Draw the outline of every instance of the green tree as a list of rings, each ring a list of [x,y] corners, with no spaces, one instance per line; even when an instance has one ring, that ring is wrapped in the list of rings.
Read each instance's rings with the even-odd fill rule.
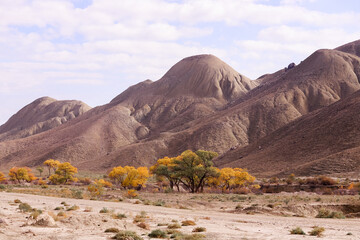
[[[39,172],[39,173],[40,178],[44,170],[43,167],[40,166],[35,169]]]
[[[187,150],[179,156],[174,159],[174,163],[173,170],[175,175],[184,186],[188,188],[189,192],[193,193],[197,192],[202,191],[205,184],[208,179],[213,177],[217,177],[219,173],[213,165],[212,159],[218,155],[217,153],[209,151],[199,150],[194,153],[190,150]]]
[[[163,181],[163,177],[169,181],[170,188],[173,189],[175,185],[176,186],[178,191],[180,191],[179,187],[179,183],[180,183],[179,179],[176,175],[173,169],[174,165],[174,162],[175,158],[163,157],[165,158],[158,159],[156,164],[150,168],[151,173],[156,175],[159,180]]]

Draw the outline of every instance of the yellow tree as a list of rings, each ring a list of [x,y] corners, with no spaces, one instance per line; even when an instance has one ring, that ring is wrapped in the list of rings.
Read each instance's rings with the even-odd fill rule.
[[[114,180],[116,184],[120,184],[124,187],[126,188],[131,187],[140,187],[145,186],[145,184],[149,176],[150,176],[149,171],[147,167],[140,167],[136,169],[135,167],[131,166],[127,166],[123,167],[119,166],[118,167],[114,167],[110,173],[109,174],[110,179]]]
[[[91,196],[95,197],[103,195],[104,187],[111,187],[112,185],[111,183],[103,179],[98,179],[100,180],[94,180],[96,181],[88,186],[88,191],[90,192]]]
[[[0,172],[0,182],[6,181],[6,177],[5,177],[4,173]]]
[[[140,167],[136,169],[134,167],[130,166],[125,166],[124,168],[126,171],[126,176],[122,183],[122,186],[126,188],[131,187],[140,187],[138,188],[144,187],[146,182],[150,175],[147,167]]]
[[[225,190],[236,187],[240,187],[247,186],[251,184],[255,181],[255,177],[249,174],[246,170],[239,168],[224,168],[220,170],[220,172],[217,183],[219,187],[220,185],[224,191]]]
[[[118,167],[114,167],[110,172],[109,174],[109,178],[114,181],[116,185],[121,184],[124,180],[126,176],[127,172],[123,167],[119,166]]]
[[[32,172],[30,168],[26,167],[20,167],[22,168],[14,167],[9,170],[9,174],[10,180],[14,181],[18,181],[18,183],[22,183],[20,182],[23,181],[32,182],[32,181],[37,179]]]
[[[231,189],[229,188],[234,185],[235,181],[235,172],[233,168],[224,168],[220,170],[219,183],[221,184],[219,184],[222,188],[223,190],[227,189]]]
[[[59,164],[54,174],[50,176],[49,180],[55,184],[65,184],[69,181],[75,181],[76,179],[74,176],[78,171],[76,167],[72,166],[69,162],[65,162]]]
[[[216,168],[214,168],[214,169],[216,173],[216,175],[211,177],[209,177],[207,182],[208,186],[213,187],[217,187],[221,184],[220,179],[220,169]]]
[[[234,178],[234,184],[236,187],[240,187],[247,186],[253,183],[256,179],[256,178],[247,172],[247,170],[240,168],[234,168],[235,175]]]
[[[52,170],[53,168],[54,174],[57,168],[60,163],[58,160],[51,159],[47,159],[49,160],[44,161],[43,165],[45,165],[48,169],[48,177],[50,177],[51,173],[51,168]]]

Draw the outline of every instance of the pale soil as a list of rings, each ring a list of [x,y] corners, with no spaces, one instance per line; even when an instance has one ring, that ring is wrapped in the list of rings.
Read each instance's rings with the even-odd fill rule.
[[[299,225],[306,233],[310,231],[312,226],[316,225],[326,228],[323,239],[360,239],[360,219],[321,219],[310,217],[288,217],[259,214],[252,215],[233,213],[217,210],[217,208],[196,210],[192,209],[179,209],[123,202],[111,202],[71,199],[51,197],[14,193],[0,192],[0,218],[6,222],[0,224],[0,239],[39,239],[57,239],[61,240],[74,239],[80,240],[95,239],[109,239],[115,234],[111,233],[103,233],[106,228],[114,227],[135,231],[145,239],[150,239],[146,236],[150,231],[159,228],[166,230],[166,226],[158,227],[158,223],[172,223],[171,220],[192,220],[196,221],[196,226],[183,226],[179,231],[189,233],[197,226],[206,228],[206,239],[287,239],[316,239],[312,236],[290,235],[289,231]],[[56,222],[57,227],[47,227],[25,226],[29,213],[23,213],[18,210],[18,204],[14,204],[14,199],[19,199],[23,202],[29,203],[32,207],[55,213],[54,208],[61,206],[61,202],[66,201],[70,206],[77,205],[81,208],[75,211],[66,212],[67,218]],[[144,230],[136,226],[133,222],[133,218],[142,211],[146,211],[149,217],[145,220],[150,226],[150,230]],[[114,210],[114,213],[125,213],[128,217],[123,220],[112,219],[111,214],[100,214],[99,211],[104,207]],[[83,212],[87,208],[92,208],[91,212]],[[353,235],[347,235],[350,231]]]

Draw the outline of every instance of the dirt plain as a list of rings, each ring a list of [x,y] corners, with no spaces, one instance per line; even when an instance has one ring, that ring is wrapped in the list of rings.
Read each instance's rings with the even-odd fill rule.
[[[34,239],[38,240],[53,239],[76,239],[80,240],[91,239],[110,239],[115,233],[104,233],[105,229],[113,227],[123,230],[134,231],[145,239],[150,239],[147,235],[154,229],[167,230],[165,224],[180,223],[185,220],[194,220],[197,226],[183,226],[177,230],[190,235],[195,227],[206,227],[205,239],[316,239],[308,234],[314,225],[326,228],[322,239],[360,239],[360,218],[332,219],[315,218],[316,210],[324,206],[336,209],[339,205],[354,204],[360,204],[359,196],[319,196],[315,194],[303,193],[281,194],[271,194],[259,196],[251,195],[222,194],[144,193],[137,199],[125,199],[121,202],[63,198],[34,195],[10,192],[0,192],[0,239]],[[60,203],[65,201],[68,206],[80,206],[76,211],[64,211],[66,216],[58,219],[53,227],[43,227],[31,225],[29,218],[30,214],[19,211],[19,204],[14,203],[15,198],[29,204],[34,208],[41,209],[45,213],[56,216],[59,211],[54,208],[64,206]],[[150,227],[146,230],[138,227],[132,220],[142,212],[146,214],[145,222]],[[290,230],[300,226],[307,235],[291,235]],[[111,216],[118,213],[125,214],[127,218],[115,219]],[[108,213],[98,213],[105,207],[111,211]],[[157,206],[148,202],[163,202]]]

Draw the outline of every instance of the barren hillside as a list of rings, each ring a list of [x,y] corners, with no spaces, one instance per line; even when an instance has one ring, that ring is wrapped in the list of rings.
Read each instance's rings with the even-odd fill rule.
[[[17,140],[0,142],[0,166],[4,167],[16,164],[34,166],[51,157],[64,161],[70,161],[81,168],[95,171],[112,167],[120,164],[143,165],[151,165],[159,157],[176,155],[187,149],[205,149],[219,152],[222,156],[216,163],[220,166],[230,166],[247,167],[259,173],[274,174],[297,170],[299,174],[332,172],[336,167],[324,164],[319,170],[300,170],[300,164],[311,164],[301,167],[305,169],[315,161],[327,156],[325,153],[335,142],[324,143],[313,150],[300,144],[290,159],[293,149],[281,147],[291,143],[291,139],[284,144],[279,137],[290,126],[295,126],[291,136],[308,131],[308,136],[302,141],[315,147],[311,140],[317,139],[316,128],[310,128],[320,124],[307,125],[301,122],[320,113],[323,118],[322,123],[330,122],[334,114],[331,111],[333,104],[341,100],[354,99],[356,105],[357,97],[352,95],[359,90],[360,60],[357,49],[360,44],[358,41],[340,47],[335,50],[319,50],[293,68],[265,75],[253,82],[213,55],[202,55],[186,58],[177,63],[159,80],[154,82],[147,80],[131,87],[112,100],[109,104],[92,109],[63,125],[36,135]],[[354,166],[350,161],[343,160],[344,167],[337,169],[345,172]],[[344,132],[344,144],[349,143]],[[342,116],[348,121],[352,121],[343,114],[338,119]],[[303,160],[303,155],[312,155]],[[327,124],[322,134],[326,134]]]
[[[70,120],[79,116],[92,108],[80,101],[58,101],[48,97],[44,97],[36,100],[26,106],[13,116],[4,124],[0,126],[0,141],[8,140],[27,137],[50,129],[58,126]]]

